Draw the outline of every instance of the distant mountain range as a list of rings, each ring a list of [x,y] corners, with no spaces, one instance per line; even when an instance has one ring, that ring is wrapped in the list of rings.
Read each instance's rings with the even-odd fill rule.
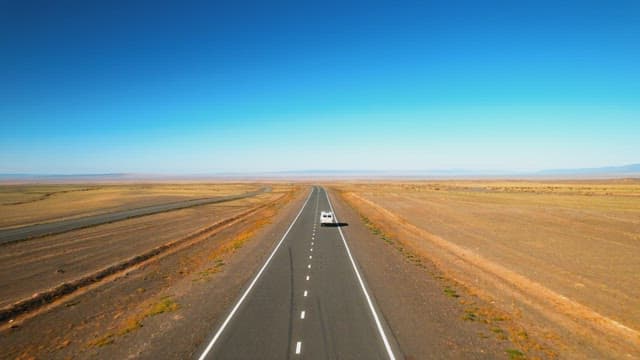
[[[8,183],[15,182],[72,182],[95,181],[105,182],[114,181],[199,180],[216,179],[237,179],[244,180],[272,178],[277,179],[350,178],[413,178],[436,179],[459,178],[575,178],[583,179],[590,178],[613,178],[640,177],[640,163],[621,166],[598,167],[594,168],[555,169],[528,172],[524,171],[475,170],[455,169],[423,170],[307,170],[243,173],[238,172],[183,175],[142,174],[123,173],[87,174],[0,174],[0,182]]]
[[[591,174],[596,175],[631,175],[635,174],[636,176],[640,174],[640,164],[629,164],[631,165],[590,168],[566,169],[556,169],[539,171],[538,174],[545,175],[587,175]]]

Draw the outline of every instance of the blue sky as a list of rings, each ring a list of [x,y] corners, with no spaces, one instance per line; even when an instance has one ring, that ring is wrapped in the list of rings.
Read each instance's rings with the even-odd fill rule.
[[[473,169],[518,170],[616,165],[640,161],[640,1],[459,1],[390,3],[376,2],[279,2],[31,1],[0,1],[0,173],[54,173],[59,174],[124,172],[178,174],[272,171],[315,169],[368,170]]]

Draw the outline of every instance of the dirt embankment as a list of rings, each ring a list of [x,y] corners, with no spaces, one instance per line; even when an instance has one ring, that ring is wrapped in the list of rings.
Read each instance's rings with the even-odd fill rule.
[[[446,273],[498,307],[507,311],[530,329],[531,334],[553,345],[561,356],[612,358],[623,356],[640,356],[640,335],[636,327],[639,305],[634,293],[638,279],[633,273],[633,252],[639,250],[633,240],[633,230],[637,225],[634,215],[640,210],[629,193],[617,198],[605,193],[593,200],[591,195],[568,193],[565,186],[562,194],[524,193],[509,187],[509,193],[494,189],[460,191],[459,186],[446,190],[447,184],[430,187],[420,184],[408,189],[399,184],[377,185],[341,186],[343,198],[372,221],[397,237],[404,245],[435,262]]]

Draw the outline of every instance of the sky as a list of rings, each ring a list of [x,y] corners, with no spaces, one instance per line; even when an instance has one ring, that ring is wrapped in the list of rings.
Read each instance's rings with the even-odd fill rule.
[[[426,1],[422,2],[274,1],[0,1],[0,173],[61,174],[113,173],[198,174],[317,170],[428,170],[432,169],[521,170],[607,166],[640,163],[640,1]]]

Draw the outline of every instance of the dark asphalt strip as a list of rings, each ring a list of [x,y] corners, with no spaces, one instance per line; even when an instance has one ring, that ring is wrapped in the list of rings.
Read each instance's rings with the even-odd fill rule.
[[[211,340],[200,354],[199,359],[296,359],[300,358],[311,359],[395,359],[395,351],[391,350],[383,328],[388,329],[381,316],[374,313],[373,299],[366,293],[364,285],[343,239],[339,226],[323,227],[318,224],[319,212],[332,210],[324,188],[314,187],[311,195],[271,255],[220,326]]]
[[[52,235],[58,234],[74,230],[100,225],[128,219],[188,208],[192,207],[225,202],[251,197],[263,193],[271,191],[271,187],[264,187],[258,190],[237,195],[233,195],[220,197],[188,200],[133,209],[72,219],[34,225],[4,230],[0,230],[0,245]]]

